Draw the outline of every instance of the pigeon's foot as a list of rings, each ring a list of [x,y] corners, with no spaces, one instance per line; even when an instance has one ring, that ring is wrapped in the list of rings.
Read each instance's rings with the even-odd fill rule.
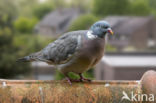
[[[71,79],[68,77],[66,77],[66,79],[71,86],[72,84],[72,82],[81,82],[81,80],[79,79]]]
[[[86,82],[91,82],[91,79],[83,78],[79,80],[81,81],[79,82],[88,81]]]
[[[67,76],[66,79],[71,86],[72,84],[72,82],[83,82],[88,81],[86,82],[91,82],[91,79],[84,78],[82,74],[80,73],[79,72],[80,79],[72,79]]]
[[[71,79],[67,77],[66,78],[67,82],[71,85],[72,85]]]
[[[87,82],[91,82],[91,79],[84,78],[81,73],[79,74],[80,78],[80,80],[79,78],[80,82],[87,81]]]

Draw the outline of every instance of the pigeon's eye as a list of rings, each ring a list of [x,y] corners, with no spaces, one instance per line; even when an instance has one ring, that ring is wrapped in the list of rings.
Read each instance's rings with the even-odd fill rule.
[[[106,29],[109,27],[106,26],[102,28]]]

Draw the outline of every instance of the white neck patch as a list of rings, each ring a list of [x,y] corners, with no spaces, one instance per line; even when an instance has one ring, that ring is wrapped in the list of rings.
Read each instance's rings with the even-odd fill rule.
[[[90,39],[94,39],[98,37],[97,36],[92,34],[94,33],[92,31],[88,31],[87,33],[87,37]]]

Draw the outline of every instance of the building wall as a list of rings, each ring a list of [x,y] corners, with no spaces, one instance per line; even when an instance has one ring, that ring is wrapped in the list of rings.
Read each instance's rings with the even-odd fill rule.
[[[39,33],[43,35],[49,35],[50,37],[50,35],[54,34],[54,31],[53,33],[52,28],[45,26],[41,26],[39,30]]]
[[[113,68],[105,63],[103,62],[99,62],[96,66],[96,68],[94,70],[94,76],[96,79],[97,80],[113,80],[114,78],[114,68]]]
[[[150,45],[148,45],[150,40],[154,39],[156,45],[156,20],[153,18],[150,19],[150,17],[147,21],[143,21],[145,22],[141,24],[143,25],[140,25],[136,28],[132,27],[128,28],[126,28],[127,30],[127,34],[124,33],[123,35],[122,32],[119,34],[117,34],[113,36],[109,36],[109,44],[110,44],[120,49],[130,46],[131,46],[141,49],[145,49]],[[129,31],[132,30],[132,32]],[[116,31],[114,31],[115,32],[116,34]],[[113,29],[115,30],[115,28]]]
[[[156,70],[156,68],[154,69],[155,68],[145,67],[115,67],[114,70],[114,80],[140,80],[142,76],[147,70],[151,70],[152,69]]]
[[[146,71],[151,70],[156,70],[156,68],[154,67],[149,67],[145,66],[147,67],[143,66],[137,67],[133,66],[129,67],[113,67],[108,65],[103,62],[99,62],[101,63],[98,63],[95,69],[95,76],[96,80],[140,80],[142,76]]]
[[[154,21],[156,20],[152,21],[152,28],[153,38],[155,41],[156,44],[156,21]]]
[[[49,27],[45,26],[41,26],[39,30],[38,28],[39,31],[38,31],[41,35],[51,37],[56,38],[62,34],[56,33],[58,32],[58,28],[56,27],[51,27],[47,26]]]
[[[139,49],[142,49],[147,48],[147,44],[149,36],[149,27],[146,25],[143,26],[135,32],[134,31],[134,35],[133,33],[130,41],[130,43],[131,45]]]

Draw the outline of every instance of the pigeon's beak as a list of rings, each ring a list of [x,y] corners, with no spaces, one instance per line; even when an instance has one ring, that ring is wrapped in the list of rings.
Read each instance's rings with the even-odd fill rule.
[[[114,34],[114,33],[110,27],[108,30],[108,33],[112,35]]]

